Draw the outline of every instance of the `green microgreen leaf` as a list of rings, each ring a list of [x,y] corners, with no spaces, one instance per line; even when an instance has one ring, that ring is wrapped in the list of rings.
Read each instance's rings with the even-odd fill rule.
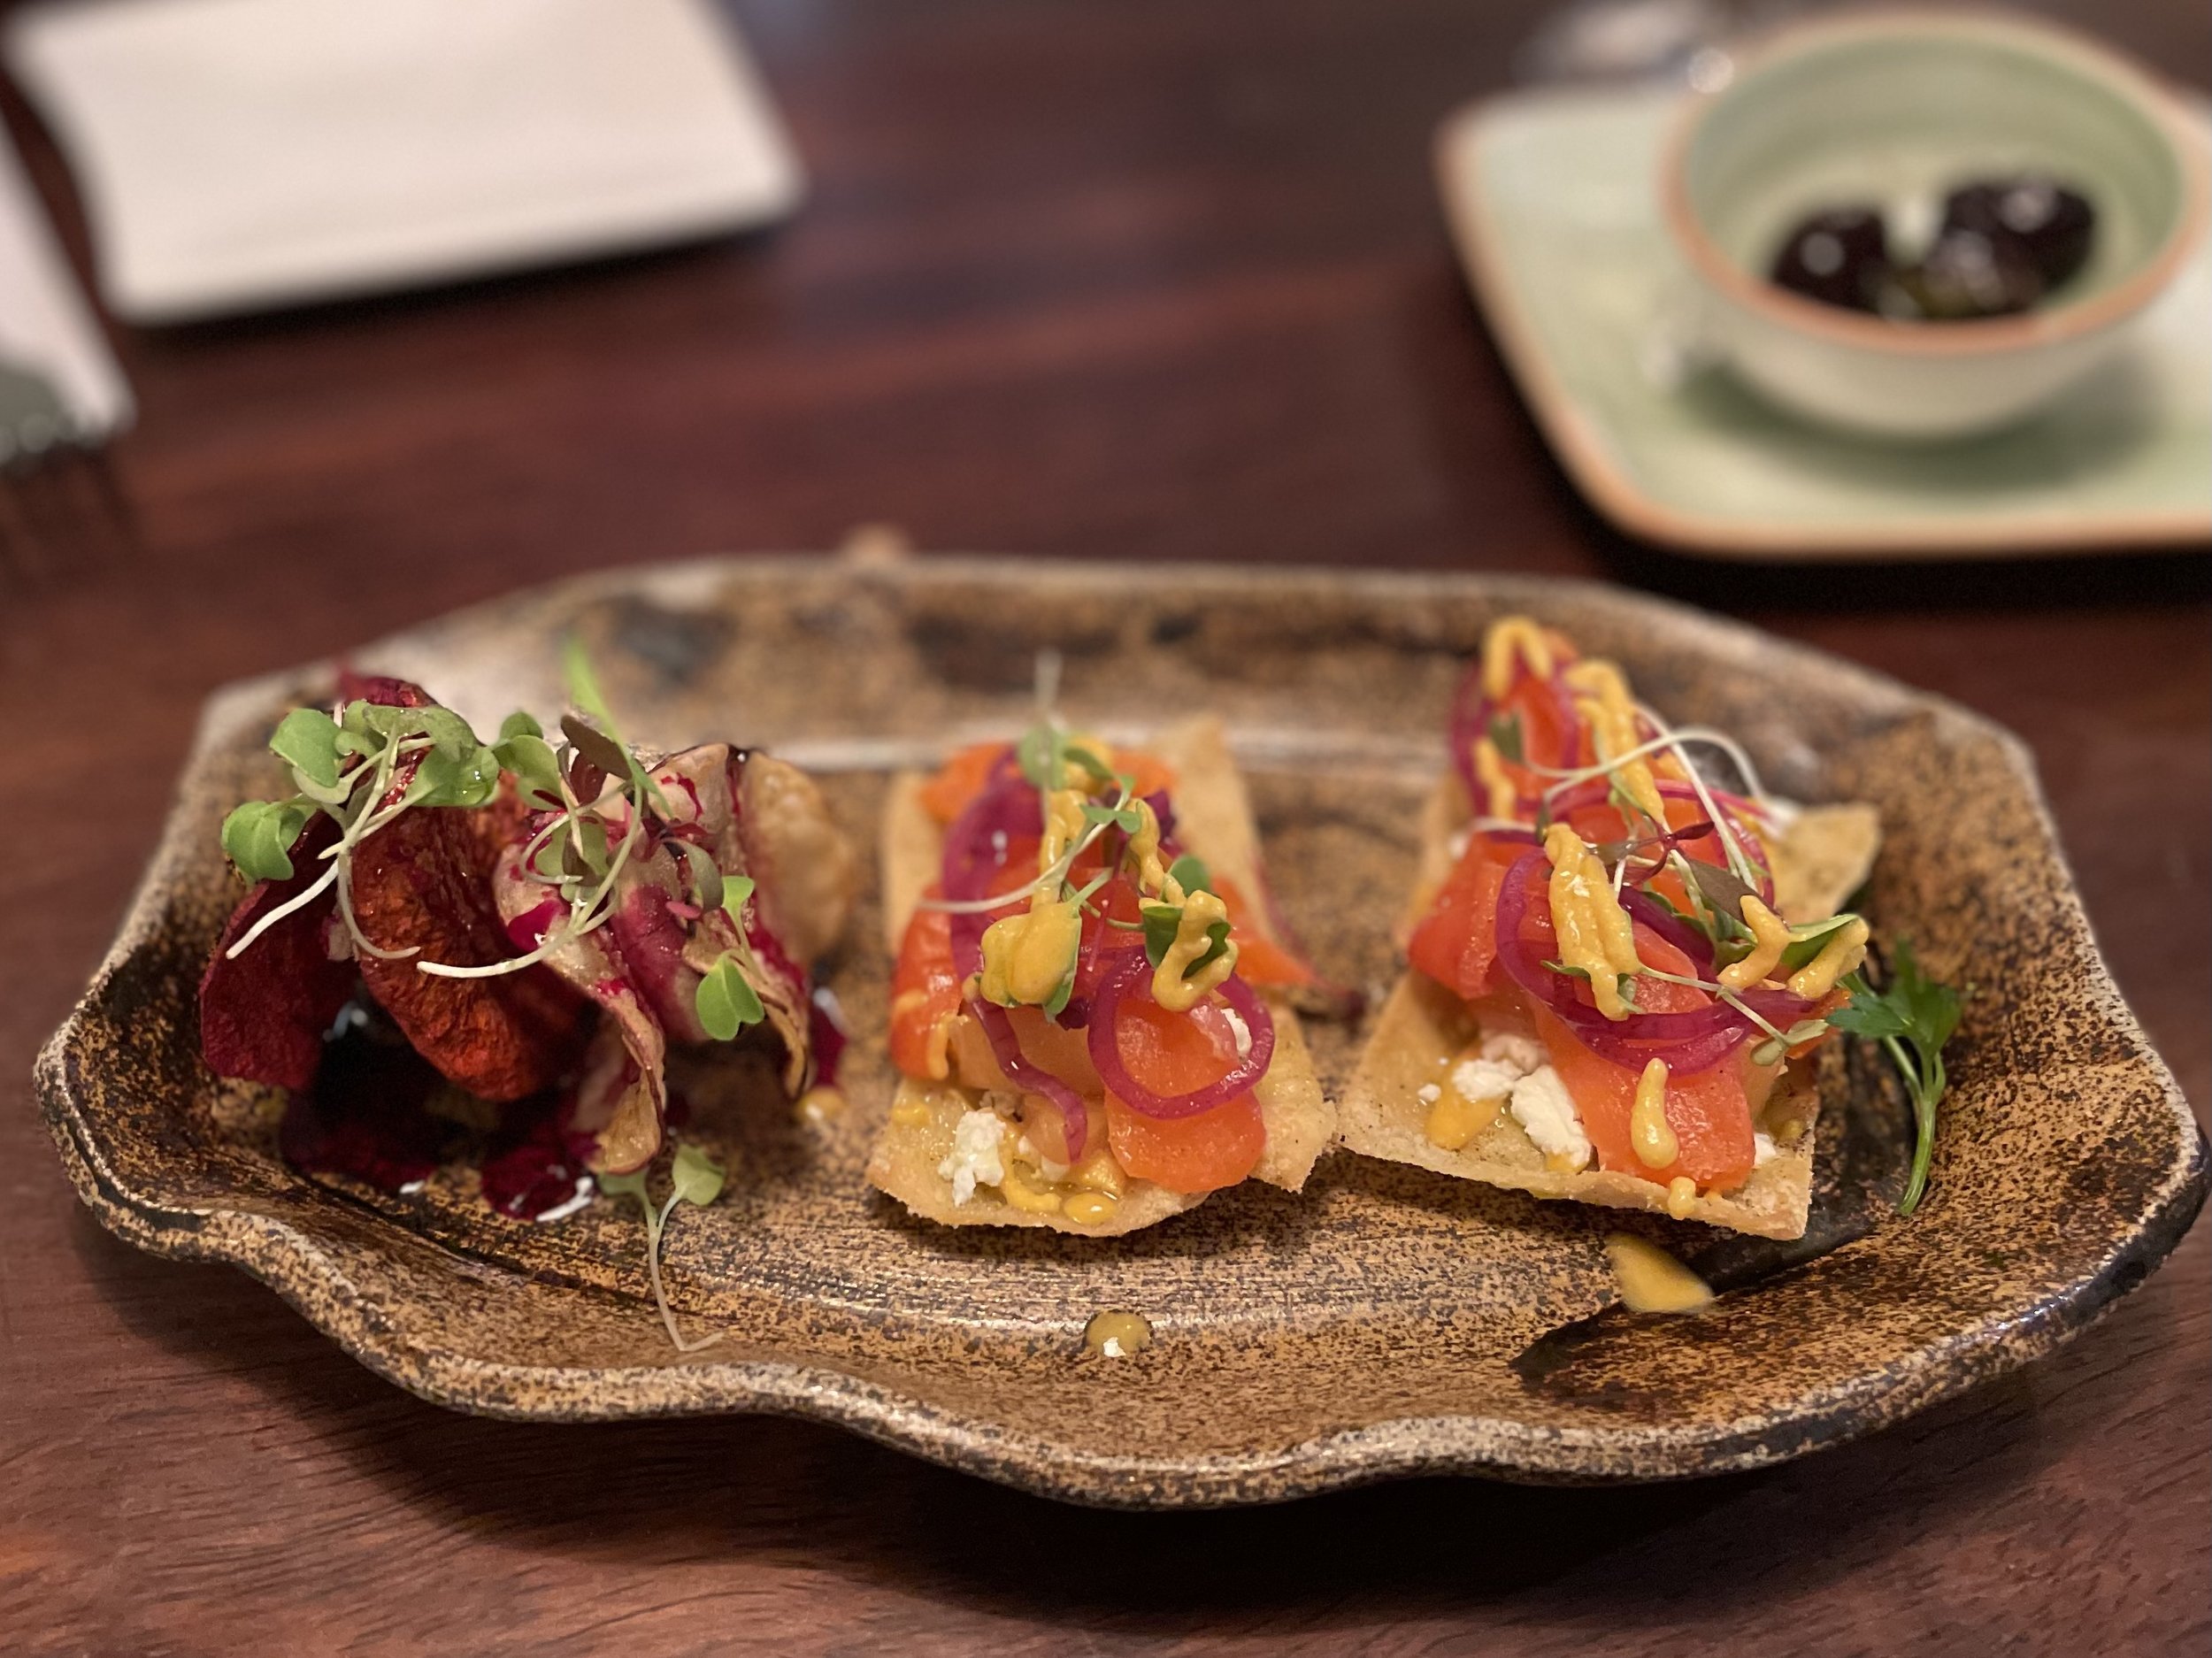
[[[1113,825],[1130,834],[1135,834],[1141,826],[1140,815],[1134,804],[1116,809],[1095,802],[1087,802],[1082,808],[1082,815],[1087,823],[1093,825]]]
[[[255,880],[289,879],[295,872],[288,851],[309,819],[310,807],[297,800],[280,802],[247,802],[227,814],[219,833],[224,851],[241,873]]]
[[[713,1204],[725,1185],[725,1171],[699,1147],[684,1143],[679,1146],[672,1161],[672,1174],[675,1197],[683,1201],[702,1208]]]
[[[410,786],[407,799],[411,806],[472,808],[487,804],[496,794],[500,765],[492,749],[480,747],[456,757],[439,747],[422,752],[413,782]]]
[[[714,1040],[726,1041],[734,1039],[743,1028],[761,1021],[765,1013],[757,993],[742,975],[733,954],[725,953],[700,982],[695,995],[695,1007],[702,1026]]]
[[[564,806],[559,764],[555,749],[538,733],[520,731],[507,732],[503,729],[503,737],[493,751],[501,767],[515,775],[523,802],[526,807],[557,810]]]
[[[1500,712],[1493,715],[1489,722],[1487,734],[1493,745],[1505,760],[1516,764],[1525,764],[1525,749],[1519,716]]]
[[[680,850],[689,876],[695,901],[703,911],[723,907],[726,882],[711,853],[704,847],[687,841],[676,842]]]
[[[1063,741],[1061,751],[1064,761],[1081,766],[1094,779],[1115,779],[1115,774],[1109,764],[1094,751],[1085,747]]]
[[[1056,1023],[1071,999],[1076,976],[1075,966],[1071,963],[1069,970],[1043,1005],[1041,1010],[1047,1017]]]
[[[595,1181],[601,1191],[611,1196],[631,1196],[649,1206],[649,1196],[647,1181],[648,1170],[641,1169],[620,1174],[602,1172],[595,1175]]]
[[[539,722],[526,710],[517,710],[510,714],[503,720],[498,737],[503,743],[518,737],[543,738],[543,730]]]
[[[329,788],[338,784],[341,756],[337,747],[341,731],[335,720],[320,708],[294,708],[278,725],[268,744],[270,749],[314,782]]]
[[[1786,975],[1808,964],[1816,958],[1833,938],[1859,917],[1848,913],[1841,913],[1818,922],[1790,926],[1791,941],[1786,946],[1776,976]]]
[[[744,925],[743,910],[757,890],[754,878],[748,876],[726,877],[723,882],[722,905],[742,932]]]
[[[1180,906],[1148,901],[1139,906],[1144,931],[1146,953],[1148,962],[1156,970],[1161,963],[1178,934],[1182,911]]]
[[[611,776],[627,775],[630,761],[626,748],[584,718],[572,713],[562,715],[561,728],[575,752],[599,770]]]
[[[587,727],[613,745],[613,762],[595,761],[611,775],[627,775],[634,800],[641,805],[650,801],[664,820],[672,816],[665,796],[622,736],[580,638],[572,633],[564,641],[564,662],[571,701],[589,718]],[[566,716],[562,722],[564,732],[576,741]]]
[[[1742,902],[1747,898],[1757,898],[1758,894],[1725,868],[1686,857],[1683,864],[1688,870],[1689,881],[1701,899],[1718,917],[1743,926],[1747,936],[1747,925],[1742,922]]]
[[[1169,875],[1187,894],[1201,891],[1214,892],[1209,868],[1202,860],[1194,855],[1185,854],[1176,859],[1168,871]]]
[[[1059,787],[1059,762],[1064,741],[1064,734],[1048,724],[1039,724],[1024,732],[1016,745],[1016,762],[1025,779],[1041,792]]]

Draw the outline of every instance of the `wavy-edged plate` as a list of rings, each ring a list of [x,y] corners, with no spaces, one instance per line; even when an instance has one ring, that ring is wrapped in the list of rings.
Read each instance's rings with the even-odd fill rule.
[[[515,705],[557,706],[559,640],[580,629],[634,740],[668,746],[719,735],[770,746],[818,769],[854,836],[870,846],[887,771],[1024,719],[1036,649],[1063,652],[1066,711],[1112,737],[1204,707],[1225,715],[1250,780],[1283,907],[1332,978],[1379,989],[1395,970],[1388,928],[1413,870],[1418,802],[1436,774],[1448,693],[1488,619],[1525,609],[1624,662],[1656,707],[1737,732],[1782,794],[1877,802],[1888,836],[1866,903],[1884,935],[1912,937],[1932,971],[1974,980],[1927,1202],[1909,1223],[1891,1214],[1908,1131],[1894,1083],[1852,1045],[1830,1045],[1813,1229],[1793,1246],[1555,1203],[1336,1154],[1301,1196],[1248,1185],[1148,1232],[1113,1241],[917,1224],[861,1182],[865,1148],[890,1092],[881,1040],[887,971],[871,890],[829,978],[856,1032],[842,1113],[812,1121],[780,1101],[741,1054],[688,1063],[689,1134],[732,1158],[726,1198],[671,1224],[670,1294],[688,1325],[725,1334],[703,1354],[675,1353],[649,1299],[636,1212],[603,1201],[551,1225],[503,1220],[481,1203],[467,1155],[405,1196],[295,1172],[275,1155],[276,1092],[215,1081],[197,1059],[195,983],[235,890],[215,843],[221,812],[277,779],[262,742],[292,700],[327,694],[330,664],[231,687],[211,700],[160,848],[96,982],[39,1059],[38,1087],[70,1178],[104,1224],[151,1252],[241,1265],[377,1373],[454,1409],[548,1421],[764,1410],[825,1419],[973,1473],[1080,1502],[1162,1508],[1270,1501],[1393,1476],[1455,1471],[1549,1482],[1651,1479],[1755,1467],[1869,1432],[2052,1349],[2142,1278],[2183,1235],[2206,1189],[2201,1136],[2099,959],[2021,742],[1965,710],[1749,630],[1619,590],[1522,580],[1015,563],[752,558],[635,571],[521,594],[361,649],[358,666],[415,677],[481,724]],[[1660,1238],[1725,1291],[1701,1316],[1644,1319],[1616,1307],[1601,1239],[1625,1225]],[[1107,1308],[1143,1313],[1156,1339],[1133,1358],[1086,1358],[1083,1325]],[[1324,1076],[1340,1079],[1358,1050],[1359,1025],[1311,1026]]]

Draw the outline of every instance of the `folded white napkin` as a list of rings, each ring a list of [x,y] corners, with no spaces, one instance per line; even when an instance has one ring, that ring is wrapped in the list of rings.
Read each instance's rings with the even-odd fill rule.
[[[703,0],[47,0],[9,18],[7,58],[66,150],[87,201],[103,297],[132,320],[161,321],[390,288],[703,236],[772,220],[793,208],[801,189],[800,172],[770,102],[733,34]]]

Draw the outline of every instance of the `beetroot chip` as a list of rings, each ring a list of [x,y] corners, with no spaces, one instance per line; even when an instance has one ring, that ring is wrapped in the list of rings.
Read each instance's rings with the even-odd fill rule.
[[[337,824],[318,814],[289,852],[296,873],[285,880],[259,882],[233,912],[203,976],[199,995],[204,1058],[215,1074],[295,1089],[309,1086],[319,1063],[323,1038],[351,993],[355,976],[351,962],[331,960],[324,940],[334,902],[328,895],[278,922],[234,960],[226,954],[261,917],[297,896],[323,871],[318,855],[337,839]]]
[[[490,965],[515,954],[492,896],[490,877],[501,847],[520,823],[520,809],[511,794],[485,809],[426,808],[410,811],[357,847],[353,858],[352,903],[362,933],[380,949],[415,948],[416,955],[389,962],[365,956],[357,963],[365,984],[419,1053],[457,1085],[488,1101],[515,1100],[552,1085],[579,1057],[588,1023],[584,999],[541,965],[489,979],[453,979],[419,971],[417,959],[462,966]]]

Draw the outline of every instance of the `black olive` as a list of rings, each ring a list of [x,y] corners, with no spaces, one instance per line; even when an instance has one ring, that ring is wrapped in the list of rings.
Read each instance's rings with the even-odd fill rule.
[[[1920,265],[1898,272],[1880,304],[1885,313],[1909,319],[1961,320],[2014,314],[2029,309],[2041,298],[2047,286],[2032,261],[2014,240],[1970,229],[1955,228],[1941,233]]]
[[[2046,289],[2055,288],[2078,273],[2088,259],[2094,234],[2095,213],[2088,200],[2045,176],[2028,174],[2010,178],[1979,180],[1954,190],[1946,199],[1942,232],[1973,231],[1994,241],[2011,241],[2033,265]]]
[[[1872,311],[1891,271],[1886,227],[1878,209],[1854,205],[1829,209],[1811,215],[1793,227],[1775,255],[1769,277],[1775,285],[1825,304]]]

